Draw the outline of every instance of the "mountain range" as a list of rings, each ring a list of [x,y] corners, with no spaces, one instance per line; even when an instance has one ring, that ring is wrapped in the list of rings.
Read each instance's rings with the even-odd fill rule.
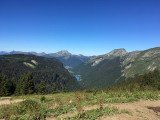
[[[152,71],[156,69],[160,69],[160,47],[155,47],[157,48],[154,48],[142,51],[127,52],[125,49],[116,49],[108,53],[103,55],[97,56],[81,64],[73,69],[73,72],[78,75],[81,76],[80,84],[85,87],[88,88],[99,87],[97,88],[111,86],[123,80],[125,80],[130,77],[134,77],[134,76],[143,74],[149,71]]]
[[[79,83],[82,87],[89,88],[95,88],[93,87],[100,88],[115,85],[115,84],[124,80],[126,80],[131,77],[137,76],[153,70],[158,69],[160,70],[160,47],[155,47],[157,48],[152,48],[147,50],[139,51],[128,52],[124,49],[116,49],[106,54],[101,55],[97,56],[92,56],[74,55],[65,50],[57,52],[58,53],[51,53],[47,54],[45,53],[27,52],[13,51],[8,53],[3,51],[0,54],[6,55],[23,54],[27,55],[42,56],[39,58],[47,59],[55,61],[56,59],[60,60],[65,68],[69,69],[72,73],[80,78]],[[30,65],[30,63],[23,63],[26,65],[34,68],[35,66]],[[43,64],[48,64],[46,60]],[[1,67],[1,72],[3,69],[3,67]],[[8,65],[12,66],[12,63]],[[15,63],[18,65],[19,62]],[[54,69],[54,66],[51,68]],[[24,59],[22,55],[21,57]],[[70,76],[72,76],[71,73]],[[64,73],[59,73],[62,74]],[[67,75],[68,77],[68,72]],[[75,85],[77,84],[76,82]]]
[[[61,61],[65,67],[65,68],[70,69],[71,69],[76,66],[79,65],[79,64],[89,60],[89,59],[95,57],[93,56],[86,56],[79,54],[81,55],[76,55],[72,54],[66,50],[64,50],[54,53],[48,53],[48,54],[44,52],[40,53],[34,52],[30,52],[14,51],[9,52],[1,51],[0,50],[0,55],[11,55],[18,54],[33,55],[40,56],[50,58],[55,58]]]

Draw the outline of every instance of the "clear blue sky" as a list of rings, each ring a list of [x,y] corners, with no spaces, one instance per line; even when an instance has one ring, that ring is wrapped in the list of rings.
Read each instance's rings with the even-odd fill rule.
[[[160,46],[160,0],[0,0],[0,50],[7,51],[17,50],[24,51],[46,52],[48,53],[52,52],[56,52],[60,50],[67,50],[72,53],[76,54],[93,55],[103,54],[108,52],[114,49],[120,48],[124,48],[128,51],[141,50]]]

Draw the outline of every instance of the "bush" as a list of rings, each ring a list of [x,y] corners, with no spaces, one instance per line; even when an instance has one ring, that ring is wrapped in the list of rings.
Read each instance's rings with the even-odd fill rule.
[[[0,108],[0,119],[4,119],[7,120],[16,118],[18,115],[18,110],[16,106],[4,105],[3,104]]]
[[[45,96],[42,96],[40,100],[42,101],[40,102],[45,102],[46,98]]]
[[[20,114],[24,114],[28,112],[39,111],[40,110],[40,106],[36,101],[30,100],[26,100],[22,102],[21,102],[19,106],[19,110]]]
[[[18,110],[20,115],[24,115],[27,117],[25,118],[28,119],[37,120],[41,120],[42,118],[42,120],[46,118],[47,112],[47,111],[44,106],[43,106],[37,102],[32,100],[26,100],[22,102],[21,102],[18,108]],[[27,114],[29,114],[29,116],[26,116]]]

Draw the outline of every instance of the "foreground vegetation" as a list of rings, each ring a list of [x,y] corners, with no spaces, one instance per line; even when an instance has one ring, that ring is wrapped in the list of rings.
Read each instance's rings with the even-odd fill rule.
[[[104,107],[105,104],[116,103],[125,103],[137,101],[141,99],[148,100],[159,100],[160,98],[160,92],[158,91],[138,91],[140,92],[120,91],[115,92],[113,91],[102,91],[92,92],[88,93],[87,91],[81,91],[83,92],[78,92],[64,93],[49,95],[32,95],[18,96],[13,96],[12,99],[21,99],[25,100],[23,102],[6,105],[1,105],[0,108],[0,116],[1,120],[3,118],[13,120],[42,120],[46,118],[59,118],[58,116],[68,113],[72,113],[76,112],[78,113],[74,115],[69,118],[66,115],[66,119],[97,119],[104,115],[112,115],[116,114],[125,113],[131,115],[132,113],[128,110],[119,110],[118,108],[108,107]],[[85,110],[86,107],[93,107],[91,106],[96,105],[100,107],[93,109],[89,110]]]

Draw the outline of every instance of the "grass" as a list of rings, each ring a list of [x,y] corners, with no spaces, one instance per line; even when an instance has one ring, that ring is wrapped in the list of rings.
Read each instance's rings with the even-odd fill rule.
[[[38,102],[31,100],[26,100],[24,101],[16,104],[4,105],[0,106],[0,119],[11,120],[37,120],[46,118],[47,113],[47,109],[46,108],[43,104],[39,104]]]
[[[124,110],[120,110],[114,107],[106,107],[103,109],[95,109],[84,112],[83,112],[81,116],[79,115],[73,116],[75,117],[67,118],[69,120],[74,120],[78,119],[85,120],[94,120],[99,118],[103,116],[111,116],[117,114],[125,113],[131,115],[130,111]]]
[[[39,120],[43,119],[43,117],[56,117],[70,112],[74,112],[78,111],[78,115],[81,115],[82,119],[96,119],[104,115],[112,115],[116,114],[125,113],[130,114],[130,112],[128,111],[121,111],[116,108],[108,108],[103,107],[103,104],[120,103],[127,103],[137,101],[140,99],[147,100],[159,100],[160,98],[160,92],[158,91],[138,91],[133,92],[123,91],[100,91],[95,94],[96,93],[88,93],[84,91],[82,92],[78,92],[64,93],[45,95],[36,95],[16,96],[12,96],[12,99],[23,99],[25,102],[11,104],[9,105],[1,105],[0,108],[0,119],[4,118],[10,120],[28,120],[26,119],[35,120],[38,116]],[[83,112],[83,107],[89,106],[93,106],[94,105],[100,105],[99,109],[92,110]],[[72,118],[67,118],[69,119],[73,119],[78,117],[79,116],[75,116]],[[40,110],[34,110],[34,108],[38,109]],[[27,107],[30,106],[30,108]]]

